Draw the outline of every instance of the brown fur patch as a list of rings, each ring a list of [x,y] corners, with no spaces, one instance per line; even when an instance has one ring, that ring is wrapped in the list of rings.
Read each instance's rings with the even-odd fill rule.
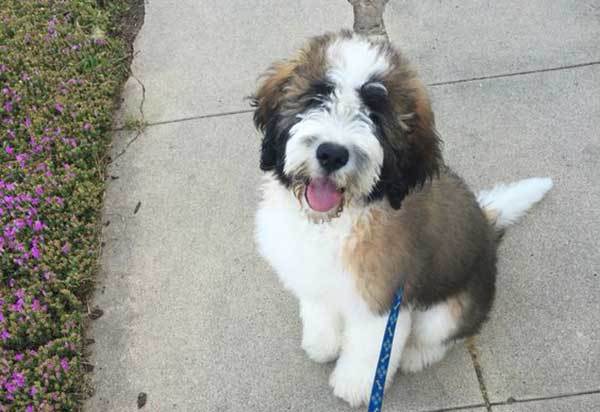
[[[391,304],[392,297],[395,289],[400,286],[397,274],[406,253],[404,245],[406,238],[396,225],[397,221],[389,217],[390,211],[382,208],[373,208],[355,222],[351,234],[344,245],[342,257],[347,269],[354,274],[357,287],[362,296],[373,310],[380,313],[385,311]],[[397,252],[390,255],[385,252],[391,247]]]
[[[426,306],[447,299],[453,313],[458,317],[471,310],[469,294],[462,294],[466,283],[478,270],[489,271],[492,277],[494,269],[486,260],[479,262],[481,250],[492,253],[495,249],[491,227],[481,212],[473,196],[459,179],[447,169],[439,177],[428,183],[420,190],[407,196],[400,210],[395,210],[385,203],[372,207],[356,220],[343,248],[342,258],[346,268],[354,277],[360,294],[374,312],[383,313],[389,309],[395,292],[400,285],[405,285],[405,292],[409,302]]]
[[[487,208],[483,208],[483,212],[486,218],[490,224],[495,225],[496,222],[498,217],[498,213],[496,210]]]
[[[285,85],[289,80],[296,67],[297,63],[292,61],[274,63],[271,68],[264,74],[264,79],[254,97],[257,108],[257,112],[256,116],[265,122],[269,114],[276,110],[281,101],[283,89]]]
[[[462,317],[463,312],[466,302],[466,294],[462,293],[448,299],[447,301],[449,312],[451,316],[455,321],[459,321]]]
[[[266,124],[270,116],[277,111],[293,110],[302,102],[300,97],[307,92],[313,82],[323,78],[326,68],[326,48],[335,37],[332,33],[312,38],[293,58],[274,63],[261,77],[263,79],[253,97],[253,105],[257,108],[255,116],[258,124],[262,125]]]

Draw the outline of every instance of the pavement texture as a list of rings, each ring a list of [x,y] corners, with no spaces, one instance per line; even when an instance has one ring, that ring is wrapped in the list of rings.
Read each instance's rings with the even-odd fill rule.
[[[139,392],[147,393],[146,411],[346,411],[351,409],[333,396],[326,382],[332,366],[312,364],[300,349],[300,324],[296,302],[280,285],[267,264],[258,257],[252,238],[254,212],[257,200],[259,137],[253,126],[246,96],[254,91],[257,76],[274,60],[285,57],[311,35],[352,26],[352,8],[345,0],[285,2],[280,1],[147,1],[145,21],[136,41],[133,74],[123,91],[124,107],[116,118],[117,127],[134,118],[149,124],[143,131],[116,131],[104,213],[104,248],[95,301],[105,314],[91,325],[94,396],[87,401],[87,411],[135,411]],[[463,345],[455,347],[443,362],[419,374],[398,377],[386,396],[385,411],[467,410],[472,411],[600,411],[600,253],[598,243],[600,222],[600,6],[597,1],[478,1],[390,0],[384,17],[389,36],[417,66],[432,95],[438,128],[445,142],[445,158],[475,190],[531,176],[551,176],[556,184],[546,199],[506,235],[500,249],[497,301],[490,320],[475,341],[475,360]]]

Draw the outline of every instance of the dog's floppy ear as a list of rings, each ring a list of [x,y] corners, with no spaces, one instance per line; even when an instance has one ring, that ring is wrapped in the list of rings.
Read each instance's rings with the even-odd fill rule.
[[[285,93],[285,87],[292,75],[296,66],[293,62],[284,61],[276,63],[263,75],[263,79],[257,91],[251,98],[251,105],[255,107],[254,116],[254,120],[255,126],[264,134],[261,147],[261,157],[260,166],[263,171],[273,170],[276,166],[277,160],[277,151],[279,128],[278,123],[280,118],[279,114]]]
[[[443,162],[440,148],[441,142],[435,127],[434,115],[432,111],[430,102],[424,87],[420,81],[414,79],[411,83],[411,98],[412,114],[403,119],[401,114],[391,134],[397,134],[392,143],[393,149],[396,154],[390,161],[394,164],[384,164],[384,168],[387,168],[392,176],[385,190],[386,194],[391,205],[395,209],[399,209],[403,199],[412,189],[421,185],[438,173]]]
[[[261,76],[262,80],[256,93],[251,98],[251,105],[256,108],[254,114],[254,124],[263,132],[269,120],[278,110],[284,94],[284,88],[286,84],[290,79],[292,75],[296,65],[291,62],[286,61],[282,61],[274,64]]]

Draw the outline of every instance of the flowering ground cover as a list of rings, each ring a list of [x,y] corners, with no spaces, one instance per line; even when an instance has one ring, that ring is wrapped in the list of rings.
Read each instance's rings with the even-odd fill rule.
[[[0,0],[0,411],[77,411],[88,390],[86,386],[83,333],[87,316],[86,297],[91,290],[99,252],[99,221],[110,137],[111,118],[120,86],[127,76],[129,61],[127,42],[122,35],[122,20],[130,1],[67,0]]]

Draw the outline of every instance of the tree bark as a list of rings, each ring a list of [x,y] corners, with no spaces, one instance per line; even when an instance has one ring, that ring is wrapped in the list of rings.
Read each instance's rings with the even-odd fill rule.
[[[383,19],[383,15],[386,5],[389,0],[347,0],[353,6],[354,18],[354,23],[353,28],[355,32],[366,35],[373,39],[378,40],[387,41],[388,39]]]

